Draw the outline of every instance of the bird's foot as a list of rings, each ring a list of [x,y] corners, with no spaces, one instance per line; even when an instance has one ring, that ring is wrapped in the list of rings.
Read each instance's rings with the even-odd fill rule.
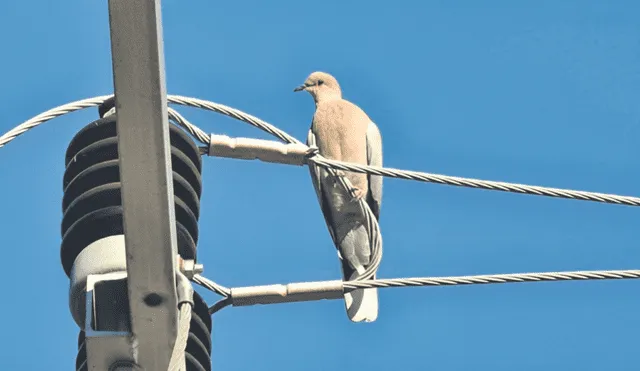
[[[359,200],[364,198],[365,197],[365,193],[362,189],[355,187],[354,186],[351,190],[351,192],[353,196],[353,201],[359,201]]]

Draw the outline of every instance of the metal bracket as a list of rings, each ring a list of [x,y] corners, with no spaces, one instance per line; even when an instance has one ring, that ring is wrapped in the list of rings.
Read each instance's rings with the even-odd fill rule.
[[[146,371],[167,369],[177,333],[178,314],[175,271],[177,246],[168,119],[160,0],[109,0],[109,14],[116,111],[118,116],[117,130],[121,188],[127,264],[129,301],[136,362]]]
[[[119,327],[118,324],[123,322],[119,321],[108,321],[104,323],[97,317],[96,304],[98,297],[96,293],[96,287],[100,284],[116,284],[120,283],[125,298],[126,296],[126,281],[127,275],[126,271],[107,273],[108,274],[90,275],[87,278],[86,291],[85,320],[84,322],[85,342],[87,357],[87,370],[109,370],[116,366],[126,363],[131,365],[135,364],[134,357],[136,350],[136,344],[132,344],[132,339],[130,330],[122,330],[118,331],[108,330],[103,330],[100,328]],[[124,315],[129,316],[128,312],[125,310]]]

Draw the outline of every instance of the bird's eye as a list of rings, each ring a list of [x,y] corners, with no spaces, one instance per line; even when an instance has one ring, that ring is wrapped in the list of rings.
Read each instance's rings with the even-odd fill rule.
[[[318,83],[318,85],[323,85],[324,83],[324,81],[323,80],[319,80]]]

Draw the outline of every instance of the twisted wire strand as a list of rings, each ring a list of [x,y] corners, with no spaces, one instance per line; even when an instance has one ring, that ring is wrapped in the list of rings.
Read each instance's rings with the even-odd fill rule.
[[[177,95],[169,95],[168,100],[170,103],[208,110],[228,116],[247,123],[268,133],[287,143],[294,143],[303,144],[301,141],[278,128],[256,117],[225,105],[205,100]]]
[[[413,180],[458,186],[527,194],[573,199],[634,206],[640,206],[640,198],[636,197],[547,187],[535,186],[513,183],[482,180],[411,171],[354,164],[331,160],[316,155],[310,158],[317,166],[330,167],[350,171]],[[256,117],[224,105],[204,100],[176,95],[169,95],[167,99],[170,103],[205,109],[238,119],[273,135],[283,141],[289,143],[303,143],[281,130]],[[113,95],[105,95],[77,101],[56,107],[38,115],[26,121],[0,137],[0,148],[28,130],[54,118],[82,109],[99,105]],[[176,115],[175,121],[186,129],[204,144],[209,144],[208,136],[201,130],[181,116]]]
[[[199,274],[193,276],[193,281],[205,288],[215,293],[224,297],[227,297],[231,295],[231,290],[228,288],[218,284]]]
[[[182,127],[186,130],[201,143],[205,144],[209,144],[209,135],[202,130],[198,127],[191,123],[179,113],[174,109],[168,106],[168,114],[170,119],[177,124]]]
[[[101,104],[114,95],[104,95],[96,97],[85,99],[65,104],[46,111],[24,122],[0,136],[0,149],[4,146],[26,132],[46,122],[58,117],[83,109],[97,106]],[[174,109],[168,106],[168,112],[169,118],[184,128],[199,141],[204,144],[209,144],[209,135],[196,126],[192,124]]]
[[[465,178],[420,172],[356,164],[332,160],[328,159],[316,154],[312,156],[308,160],[321,167],[383,176],[397,178],[450,185],[508,192],[537,195],[543,196],[591,201],[632,206],[640,206],[640,198],[636,197],[563,189],[494,181],[489,181],[470,178]]]
[[[330,160],[316,154],[310,158],[315,164],[327,168],[331,167],[337,169],[404,179],[458,186],[543,196],[563,198],[633,206],[640,206],[640,198],[636,197],[555,188],[504,182],[491,181],[411,171],[354,164]],[[179,96],[171,96],[171,102],[178,104],[206,109],[226,115],[248,123],[273,135],[287,143],[301,143],[300,141],[274,126],[262,120],[232,108],[204,100]]]
[[[181,305],[179,315],[178,332],[170,360],[168,370],[171,371],[175,371],[186,370],[186,363],[185,352],[188,340],[191,317],[192,317],[192,308],[190,303],[186,302]]]
[[[574,271],[478,275],[433,277],[422,277],[345,281],[319,281],[257,286],[235,288],[231,290],[231,295],[217,302],[209,308],[209,313],[213,314],[228,306],[243,306],[261,304],[271,304],[341,298],[343,294],[359,289],[428,286],[440,286],[494,284],[553,281],[636,279],[640,278],[640,270],[594,270],[592,271]]]
[[[573,199],[634,206],[640,206],[640,198],[636,197],[554,188],[549,187],[533,186],[515,183],[491,181],[403,170],[396,169],[362,165],[330,160],[317,154],[309,159],[316,164],[325,168],[330,168],[411,180],[474,188],[561,198]],[[253,116],[229,107],[204,100],[179,96],[172,96],[171,102],[178,104],[206,109],[232,117],[250,124],[271,134],[288,143],[301,143],[300,141],[274,126]]]
[[[346,291],[358,289],[369,288],[404,287],[419,286],[434,286],[457,285],[486,284],[553,281],[584,280],[625,279],[636,279],[640,278],[640,270],[602,270],[598,271],[579,271],[557,272],[527,273],[483,275],[441,277],[427,277],[405,278],[383,279],[360,281],[349,281],[343,282],[343,286]]]
[[[97,106],[113,95],[106,95],[77,101],[59,106],[44,112],[24,122],[13,129],[10,130],[0,137],[0,148],[2,147],[27,131],[43,123],[60,116],[82,109]]]

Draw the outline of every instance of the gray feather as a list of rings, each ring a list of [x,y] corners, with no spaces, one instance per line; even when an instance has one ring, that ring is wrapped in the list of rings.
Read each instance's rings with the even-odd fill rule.
[[[317,165],[309,164],[309,169],[311,178],[322,213],[324,218],[332,240],[337,247],[338,244],[335,238],[335,233],[333,227],[334,223],[326,195],[324,194],[322,185],[320,180],[326,171]],[[316,147],[317,145],[315,135],[312,130],[309,130],[307,138],[307,146],[312,147]]]

